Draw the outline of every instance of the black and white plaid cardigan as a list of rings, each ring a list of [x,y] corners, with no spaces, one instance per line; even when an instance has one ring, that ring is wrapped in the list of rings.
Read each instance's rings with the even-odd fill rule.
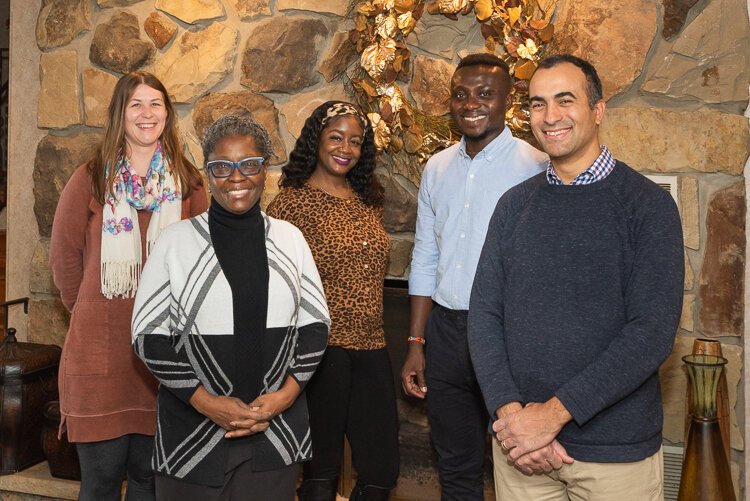
[[[199,384],[215,395],[233,395],[233,380],[242,375],[242,368],[234,368],[233,335],[233,311],[231,289],[219,265],[210,238],[207,212],[194,218],[176,223],[165,229],[152,251],[142,273],[136,297],[132,323],[133,344],[136,352],[159,381],[157,426],[153,467],[157,473],[202,485],[222,485],[228,445],[224,430],[194,409],[188,401]],[[321,282],[310,251],[300,231],[293,225],[264,215],[269,274],[268,308],[263,359],[272,361],[263,379],[261,394],[276,391],[289,375],[303,388],[313,374],[325,350],[330,322]],[[252,436],[254,468],[261,471],[274,469],[310,459],[311,443],[305,397],[301,396],[288,410],[273,419],[265,432]]]

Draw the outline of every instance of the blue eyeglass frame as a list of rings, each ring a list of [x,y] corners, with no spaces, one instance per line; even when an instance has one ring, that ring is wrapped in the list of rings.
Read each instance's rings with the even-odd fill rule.
[[[206,168],[214,178],[218,178],[222,179],[230,177],[236,168],[244,177],[250,177],[258,174],[261,172],[265,159],[262,157],[248,157],[236,162],[228,160],[215,160],[206,162]],[[257,171],[247,174],[241,170],[240,165],[249,160],[254,160],[258,161]],[[219,164],[230,164],[231,166],[230,172],[225,176],[220,176],[216,175],[213,169],[213,166]]]

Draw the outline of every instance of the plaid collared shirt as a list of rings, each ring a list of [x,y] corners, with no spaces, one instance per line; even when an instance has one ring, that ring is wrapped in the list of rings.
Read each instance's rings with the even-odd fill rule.
[[[578,175],[569,185],[588,185],[604,179],[612,172],[616,162],[607,147],[602,145],[601,148],[602,152],[589,168]],[[556,173],[550,160],[547,165],[546,176],[548,183],[552,185],[563,185],[563,182]]]

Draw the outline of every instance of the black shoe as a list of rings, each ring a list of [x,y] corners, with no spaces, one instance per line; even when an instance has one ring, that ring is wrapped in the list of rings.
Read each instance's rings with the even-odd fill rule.
[[[338,481],[338,477],[331,479],[316,479],[304,480],[301,486],[298,490],[298,501],[336,501]]]
[[[390,489],[383,488],[371,485],[366,485],[362,486],[357,483],[354,488],[348,501],[388,501],[390,498]]]

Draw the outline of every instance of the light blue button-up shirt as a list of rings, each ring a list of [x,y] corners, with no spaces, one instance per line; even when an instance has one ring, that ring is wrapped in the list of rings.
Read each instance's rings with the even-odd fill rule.
[[[548,157],[522,140],[513,137],[507,126],[504,131],[472,159],[466,153],[464,140],[430,157],[424,170],[419,191],[417,225],[409,279],[409,295],[432,296],[434,301],[449,309],[468,310],[471,287],[491,216],[500,197],[510,188],[545,169]]]

